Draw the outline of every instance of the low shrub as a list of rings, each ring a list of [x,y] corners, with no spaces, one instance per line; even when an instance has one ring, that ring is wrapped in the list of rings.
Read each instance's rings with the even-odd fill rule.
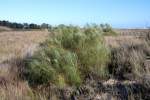
[[[55,78],[56,73],[54,69],[52,67],[48,62],[46,59],[47,59],[45,56],[44,52],[39,52],[36,54],[31,58],[26,59],[25,62],[25,69],[24,74],[26,78],[29,82],[31,85],[40,84],[46,83],[50,80],[54,80]]]
[[[37,51],[32,58],[30,58],[26,60],[25,75],[31,84],[41,84],[45,83],[52,82],[55,84],[59,84],[61,88],[67,84],[74,85],[79,85],[82,81],[82,79],[90,73],[102,78],[106,78],[108,76],[108,72],[107,63],[109,60],[109,51],[108,49],[105,45],[103,37],[101,33],[98,32],[101,32],[91,28],[84,29],[84,31],[78,31],[78,28],[74,27],[67,27],[63,25],[62,25],[57,28],[60,30],[57,35],[51,36],[48,40],[41,44],[41,50]]]
[[[53,28],[51,31],[52,32],[56,34],[70,33],[76,33],[80,31],[80,27],[71,25],[68,26],[62,24],[58,25],[58,26]]]
[[[63,82],[58,79],[60,79],[59,75],[64,75],[65,77],[65,82],[72,84],[78,84],[80,83],[80,79],[77,67],[76,55],[75,54],[58,47],[55,47],[51,46],[53,47],[42,48],[39,53],[39,51],[31,58],[26,60],[25,65],[26,65],[25,70],[26,68],[25,75],[26,77],[29,81],[29,83],[34,84],[39,84],[48,83],[50,81],[54,83],[60,84],[58,83],[59,82]],[[61,84],[63,83],[60,83]]]
[[[92,32],[100,34],[104,36],[112,36],[117,35],[117,34],[109,24],[99,24],[101,25],[93,24],[87,24],[84,28],[84,32],[87,33]]]
[[[89,30],[88,30],[83,33],[65,33],[60,36],[59,35],[59,40],[61,44],[62,47],[73,52],[77,54],[78,58],[78,61],[80,68],[79,68],[81,72],[83,72],[85,75],[89,73],[93,73],[97,75],[103,77],[101,76],[106,76],[108,74],[107,71],[106,63],[108,62],[109,58],[109,52],[108,48],[106,48],[104,43],[103,42],[103,37],[95,31]]]

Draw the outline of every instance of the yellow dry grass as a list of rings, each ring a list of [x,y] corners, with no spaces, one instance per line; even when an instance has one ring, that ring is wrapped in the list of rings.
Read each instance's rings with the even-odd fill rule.
[[[33,100],[36,98],[33,98],[33,94],[27,82],[24,81],[19,78],[18,77],[19,73],[18,72],[18,65],[12,64],[8,62],[9,63],[2,63],[5,61],[13,59],[22,58],[28,54],[32,55],[33,52],[38,49],[38,45],[42,42],[48,37],[49,33],[50,32],[44,31],[8,31],[6,32],[0,32],[0,100]]]
[[[11,31],[12,29],[4,26],[0,26],[0,31]]]
[[[117,36],[105,36],[105,40],[106,44],[110,47],[118,47],[124,44],[124,43],[129,44],[130,44],[133,45],[131,44],[138,45],[143,44],[144,41],[145,43],[145,41],[137,37],[133,36],[126,35],[126,36],[119,35]]]
[[[24,57],[27,54],[32,54],[33,52],[36,48],[40,42],[44,41],[48,35],[48,32],[46,31],[12,31],[8,32],[0,32],[0,62],[2,62],[6,60],[8,60],[12,58],[20,57]]]
[[[18,82],[18,83],[14,85],[14,84],[1,85],[0,88],[0,100],[33,100],[33,94],[31,90],[26,82]]]

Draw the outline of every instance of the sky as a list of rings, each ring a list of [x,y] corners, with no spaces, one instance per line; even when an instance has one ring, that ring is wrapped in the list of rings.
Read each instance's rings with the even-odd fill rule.
[[[104,23],[108,23],[117,28],[137,28],[146,27],[150,26],[150,0],[0,0],[0,20],[8,20],[12,22],[17,22],[24,23],[24,22],[41,24],[42,23],[46,23],[54,25],[63,24],[86,25],[84,24],[89,23],[98,23],[96,24]]]

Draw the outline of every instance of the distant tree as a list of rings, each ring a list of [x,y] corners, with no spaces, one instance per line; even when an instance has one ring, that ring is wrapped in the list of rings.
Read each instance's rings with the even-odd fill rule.
[[[17,23],[12,23],[10,27],[12,28],[16,28],[17,27]]]
[[[29,24],[28,23],[24,23],[23,25],[23,29],[29,29]]]
[[[105,24],[105,28],[103,30],[104,32],[108,32],[112,31],[112,29],[110,25],[109,24]]]
[[[40,29],[41,28],[40,25],[34,24],[33,23],[29,25],[29,28],[32,29]]]
[[[52,30],[53,28],[52,24],[51,26],[50,24],[48,27],[49,30]]]
[[[26,23],[22,24],[21,23],[11,22],[4,20],[2,21],[0,21],[0,26],[4,26],[9,27],[15,29],[39,29],[42,27],[39,25],[31,23],[33,24],[30,24]],[[48,27],[46,25],[43,27]]]
[[[0,26],[2,26],[2,21],[0,21]]]
[[[2,22],[2,26],[7,26],[9,22],[4,20]]]
[[[44,29],[48,29],[49,28],[49,24],[43,23],[42,25],[41,23],[41,28]]]

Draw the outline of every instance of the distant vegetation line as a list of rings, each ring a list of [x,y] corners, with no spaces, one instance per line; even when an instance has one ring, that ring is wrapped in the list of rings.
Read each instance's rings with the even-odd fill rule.
[[[8,27],[14,29],[47,29],[51,26],[48,24],[44,23],[40,25],[32,23],[22,23],[12,22],[4,20],[0,20],[0,26],[3,26]]]
[[[61,24],[54,26],[46,23],[42,23],[40,26],[40,24],[30,23],[25,22],[25,23],[12,22],[7,20],[0,20],[0,26],[6,27],[14,29],[28,29],[26,30],[31,29],[50,29],[48,30],[54,29],[60,27],[76,27],[81,28],[81,27],[77,25],[78,26],[74,25],[70,24],[70,25]],[[107,23],[103,24],[98,24],[92,23],[90,24],[85,24],[84,28],[87,27],[93,26],[91,27],[95,28],[99,28],[103,30],[104,31],[108,31],[112,30],[112,27],[108,24]]]

